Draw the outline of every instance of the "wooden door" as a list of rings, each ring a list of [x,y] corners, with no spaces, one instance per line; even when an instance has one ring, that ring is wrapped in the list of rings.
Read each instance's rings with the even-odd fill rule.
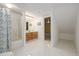
[[[44,19],[45,25],[45,40],[50,40],[51,38],[51,17],[47,17]]]

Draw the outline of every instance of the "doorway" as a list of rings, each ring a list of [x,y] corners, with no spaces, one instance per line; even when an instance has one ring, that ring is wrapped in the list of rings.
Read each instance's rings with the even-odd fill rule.
[[[44,29],[45,33],[44,31],[45,37],[44,35],[46,41],[47,40],[51,40],[51,17],[47,17],[45,18],[44,19],[44,27],[45,31]]]

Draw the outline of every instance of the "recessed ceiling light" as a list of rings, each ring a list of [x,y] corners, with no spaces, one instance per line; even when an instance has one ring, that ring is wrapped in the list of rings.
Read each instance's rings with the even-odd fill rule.
[[[8,8],[12,8],[14,6],[10,4],[6,4],[6,5]]]

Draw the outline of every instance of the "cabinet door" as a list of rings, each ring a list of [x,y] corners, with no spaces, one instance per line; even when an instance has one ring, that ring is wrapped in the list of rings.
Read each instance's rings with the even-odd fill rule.
[[[26,41],[32,40],[36,38],[37,38],[38,35],[37,32],[29,32],[31,33],[26,33]]]

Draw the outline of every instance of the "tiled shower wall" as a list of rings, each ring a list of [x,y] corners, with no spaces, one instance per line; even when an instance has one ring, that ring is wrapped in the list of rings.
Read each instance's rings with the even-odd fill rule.
[[[9,50],[11,43],[10,45],[11,41],[11,20],[10,16],[9,9],[5,8],[0,8],[0,53],[5,52]]]

